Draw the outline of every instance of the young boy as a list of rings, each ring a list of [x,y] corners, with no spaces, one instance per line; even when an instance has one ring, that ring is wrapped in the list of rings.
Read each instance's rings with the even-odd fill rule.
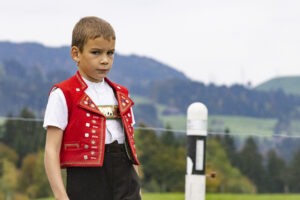
[[[140,187],[137,173],[133,166],[139,164],[136,154],[133,132],[134,119],[132,109],[133,101],[129,98],[127,89],[110,81],[106,77],[112,66],[114,56],[115,40],[115,32],[109,23],[96,17],[85,17],[80,20],[73,29],[71,55],[72,59],[77,63],[78,69],[77,73],[69,79],[53,86],[49,98],[45,114],[44,127],[47,131],[44,162],[46,171],[55,199],[60,200],[140,200]],[[61,174],[60,168],[67,168],[67,185],[65,190]]]

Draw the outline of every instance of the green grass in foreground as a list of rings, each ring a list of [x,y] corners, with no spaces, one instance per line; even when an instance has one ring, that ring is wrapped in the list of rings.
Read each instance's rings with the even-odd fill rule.
[[[207,194],[206,196],[206,200],[298,200],[300,199],[300,195],[294,194],[263,194],[257,195],[253,194]],[[147,193],[143,194],[143,200],[184,200],[184,194],[182,193]],[[54,198],[45,198],[43,199],[37,199],[40,200],[54,200]]]

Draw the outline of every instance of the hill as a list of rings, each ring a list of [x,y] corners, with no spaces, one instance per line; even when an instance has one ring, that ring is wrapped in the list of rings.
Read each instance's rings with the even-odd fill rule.
[[[285,77],[278,77],[267,81],[259,85],[255,88],[253,89],[257,90],[264,91],[269,91],[282,90],[287,94],[289,94],[300,95],[300,76],[289,76]]]
[[[287,95],[281,91],[272,91],[268,92],[253,90],[240,85],[224,86],[217,86],[213,84],[208,85],[198,82],[189,80],[183,73],[178,71],[167,65],[148,57],[133,55],[127,56],[116,54],[113,68],[108,76],[111,80],[128,87],[132,95],[138,95],[151,100],[155,104],[161,104],[167,107],[162,111],[167,115],[181,114],[186,112],[188,105],[196,101],[200,101],[206,104],[211,114],[241,116],[247,116],[263,118],[276,118],[287,119],[287,116],[300,118],[300,96]],[[31,109],[39,116],[43,116],[43,111],[46,105],[48,93],[52,85],[69,77],[74,73],[76,69],[75,64],[69,56],[70,47],[48,47],[35,43],[22,43],[0,42],[0,101],[1,105],[6,105],[0,107],[0,115],[7,115],[7,113],[17,114],[25,106]],[[153,105],[143,104],[137,107],[137,114],[144,117],[153,124],[159,124],[156,109]]]
[[[150,91],[148,95],[153,101],[171,107],[179,109],[182,113],[186,112],[187,107],[192,103],[198,101],[204,103],[207,107],[211,115],[212,114],[224,115],[245,116],[263,118],[279,118],[286,119],[290,116],[295,117],[300,117],[300,113],[298,109],[300,105],[300,96],[287,95],[281,91],[272,91],[268,92],[253,90],[240,85],[224,86],[217,86],[213,84],[208,85],[198,82],[182,80],[168,80],[166,81],[157,81],[151,85]]]
[[[35,70],[39,70],[44,78],[48,79],[50,73],[64,72],[67,78],[77,70],[75,63],[70,56],[70,46],[54,47],[49,47],[36,43],[22,43],[0,42],[0,64],[4,65],[4,67],[12,73],[19,74],[21,71],[17,71],[16,68],[9,67],[12,65],[17,66],[15,65],[23,66],[22,69],[22,74]],[[108,77],[113,81],[117,82],[122,85],[125,85],[131,89],[131,92],[142,93],[151,81],[171,79],[173,78],[178,79],[187,80],[188,78],[181,72],[167,65],[150,58],[143,56],[132,55],[126,56],[116,53],[115,55],[113,67]]]
[[[49,47],[36,43],[22,43],[0,42],[0,101],[1,105],[6,105],[0,107],[0,115],[7,115],[7,113],[17,114],[25,106],[33,110],[39,116],[43,116],[43,110],[46,104],[48,93],[52,85],[61,81],[71,76],[77,69],[75,63],[69,56],[70,47]],[[114,81],[129,88],[131,93],[142,94],[146,94],[150,83],[154,81],[170,79],[189,80],[183,73],[178,71],[167,65],[147,57],[134,55],[126,56],[115,53],[115,57],[113,67],[108,77]]]

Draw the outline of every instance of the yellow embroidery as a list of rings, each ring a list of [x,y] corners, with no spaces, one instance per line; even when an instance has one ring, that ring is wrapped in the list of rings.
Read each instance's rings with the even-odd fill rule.
[[[103,106],[98,106],[98,108],[102,114],[107,118],[105,119],[114,119],[121,118],[121,115],[120,114],[118,105],[105,105]]]

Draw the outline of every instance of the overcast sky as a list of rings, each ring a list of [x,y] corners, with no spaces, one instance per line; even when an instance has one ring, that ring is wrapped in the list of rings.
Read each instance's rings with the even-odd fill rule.
[[[150,57],[169,65],[183,72],[190,78],[207,83],[212,82],[219,84],[246,83],[250,80],[254,86],[275,76],[300,75],[300,0],[294,0],[168,0],[77,0],[0,0],[0,40],[16,42],[32,41],[41,43],[48,46],[55,46],[70,45],[72,28],[81,17],[88,16],[98,16],[110,22],[116,31],[117,37],[116,50],[122,54],[134,54]]]

